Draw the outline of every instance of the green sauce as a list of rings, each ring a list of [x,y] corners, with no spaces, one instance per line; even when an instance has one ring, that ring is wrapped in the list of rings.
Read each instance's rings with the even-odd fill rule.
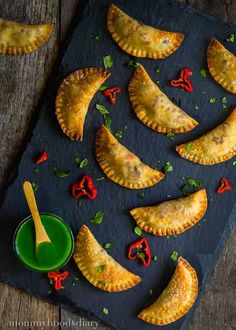
[[[15,250],[17,255],[23,264],[27,267],[33,270],[39,271],[46,272],[57,269],[63,266],[70,257],[73,251],[74,243],[73,237],[71,232],[69,228],[65,222],[61,219],[56,216],[48,214],[40,214],[41,219],[46,231],[52,242],[53,246],[55,250],[55,258],[43,258],[46,256],[41,256],[41,259],[39,253],[46,253],[44,248],[39,249],[36,254],[35,239],[35,232],[33,220],[29,217],[19,226],[17,231],[15,235],[15,242],[14,240]],[[44,264],[41,260],[45,260]]]

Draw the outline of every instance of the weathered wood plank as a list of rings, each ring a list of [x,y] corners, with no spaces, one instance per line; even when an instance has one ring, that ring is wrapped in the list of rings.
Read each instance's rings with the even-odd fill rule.
[[[24,140],[31,117],[35,110],[50,73],[58,51],[58,32],[56,27],[48,43],[34,53],[20,57],[0,56],[0,74],[2,78],[0,82],[0,136],[1,144],[0,185],[2,188],[8,173],[8,171],[17,160],[22,150],[22,141]],[[8,323],[10,322],[39,321],[44,322],[48,319],[57,321],[59,317],[59,313],[57,308],[20,291],[0,283],[0,320],[5,323],[0,326],[0,328],[5,330],[12,329],[19,329],[24,327]],[[16,0],[8,1],[0,0],[0,7],[1,17],[22,22],[32,23],[49,22],[58,23],[58,0],[28,0],[20,1]],[[39,322],[38,326],[27,326],[23,329],[44,329]]]

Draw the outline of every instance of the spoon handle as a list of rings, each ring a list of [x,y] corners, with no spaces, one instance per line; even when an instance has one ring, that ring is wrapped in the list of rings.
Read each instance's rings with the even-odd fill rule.
[[[50,238],[49,238],[41,221],[34,193],[31,183],[29,181],[25,181],[23,184],[23,189],[27,203],[31,213],[34,222],[36,239],[36,247],[43,242],[51,242]]]

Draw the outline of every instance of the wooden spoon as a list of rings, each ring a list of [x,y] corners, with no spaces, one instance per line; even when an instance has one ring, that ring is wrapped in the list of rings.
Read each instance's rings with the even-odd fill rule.
[[[29,181],[25,181],[23,184],[23,189],[27,202],[29,208],[31,213],[34,224],[35,230],[35,235],[36,255],[36,259],[43,265],[52,265],[55,261],[56,254],[56,250],[47,233],[42,223],[36,202],[36,201],[32,185]]]

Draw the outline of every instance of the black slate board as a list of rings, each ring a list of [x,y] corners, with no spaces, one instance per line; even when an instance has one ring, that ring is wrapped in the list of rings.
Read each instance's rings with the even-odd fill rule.
[[[231,225],[236,215],[235,201],[236,197],[236,190],[219,196],[214,192],[221,177],[229,178],[233,184],[236,179],[236,172],[231,161],[210,167],[198,165],[180,158],[174,150],[174,146],[202,134],[222,121],[228,114],[223,108],[219,98],[226,96],[228,100],[228,110],[233,108],[235,97],[218,86],[209,75],[206,80],[199,74],[200,68],[206,68],[206,47],[211,37],[215,36],[223,42],[229,34],[236,33],[236,28],[198,11],[171,1],[152,0],[114,1],[122,9],[132,16],[148,24],[168,30],[178,31],[185,34],[185,40],[177,52],[163,60],[138,59],[145,67],[152,78],[161,82],[159,86],[187,112],[199,121],[199,126],[191,132],[176,136],[175,141],[169,141],[166,136],[153,132],[142,124],[135,116],[130,106],[127,93],[127,85],[132,75],[133,69],[126,66],[131,57],[119,49],[106,30],[106,16],[109,0],[97,1],[93,0],[88,2],[54,76],[53,82],[48,88],[48,93],[41,107],[38,120],[20,161],[15,181],[9,186],[0,210],[0,218],[2,229],[0,235],[0,280],[56,304],[77,310],[91,313],[116,328],[151,329],[155,327],[137,319],[136,314],[143,308],[153,302],[167,284],[173,273],[176,264],[169,257],[172,251],[176,250],[194,266],[198,273],[201,292],[209,274],[212,270],[219,251],[226,238]],[[66,268],[71,271],[71,277],[65,283],[65,289],[61,292],[48,294],[50,288],[45,275],[28,271],[17,261],[12,249],[12,240],[14,231],[19,221],[29,214],[20,184],[26,179],[39,182],[40,186],[36,196],[40,210],[57,214],[66,220],[75,234],[83,223],[88,224],[95,236],[101,243],[109,241],[113,243],[112,256],[124,266],[141,276],[143,280],[140,285],[126,292],[116,293],[105,293],[91,286],[77,269],[73,261]],[[173,164],[174,172],[167,174],[165,179],[155,186],[145,190],[145,199],[140,199],[137,191],[128,190],[113,183],[107,179],[95,181],[99,192],[97,199],[92,202],[85,200],[82,206],[69,196],[70,184],[88,171],[94,179],[104,176],[94,159],[93,146],[95,133],[103,121],[95,108],[95,103],[102,103],[110,109],[114,132],[128,125],[121,142],[138,155],[149,165],[162,167],[167,160]],[[158,238],[145,234],[149,241],[153,255],[158,255],[158,261],[146,269],[141,265],[126,258],[127,245],[136,240],[137,236],[133,233],[134,223],[128,212],[133,207],[152,204],[181,195],[180,187],[185,183],[182,177],[200,180],[207,189],[209,200],[209,207],[203,221],[190,230],[175,238]],[[63,135],[54,115],[54,103],[57,87],[64,77],[80,67],[95,66],[102,66],[102,56],[109,54],[113,56],[115,62],[111,77],[107,82],[108,86],[120,85],[123,91],[116,106],[110,106],[106,99],[98,92],[91,103],[85,125],[84,143],[72,142]],[[195,91],[191,94],[171,87],[167,82],[177,75],[178,71],[184,67],[190,67],[193,72],[192,80]],[[35,174],[34,156],[41,150],[47,150],[50,159],[39,167],[39,173]],[[192,310],[186,317],[164,328],[167,329],[184,329],[192,314]],[[105,213],[103,225],[90,225],[89,221],[99,209]],[[68,178],[57,178],[53,172],[54,165],[72,172]],[[80,170],[75,163],[76,154],[89,159],[89,167]],[[102,35],[102,40],[98,42],[90,36],[94,34]],[[236,52],[236,44],[224,43],[232,51]],[[80,278],[76,286],[72,285],[74,275]],[[109,315],[104,315],[102,311],[103,306],[109,308]],[[217,103],[209,104],[210,97],[217,97]],[[160,73],[155,73],[158,66],[162,69]],[[149,289],[153,289],[153,296],[149,296]],[[195,110],[196,104],[201,109]]]

